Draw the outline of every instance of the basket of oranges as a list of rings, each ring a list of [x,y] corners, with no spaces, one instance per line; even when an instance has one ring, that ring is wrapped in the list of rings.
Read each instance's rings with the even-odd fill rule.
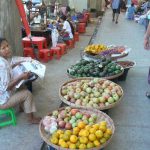
[[[47,144],[58,150],[69,150],[73,149],[75,150],[79,149],[94,150],[98,150],[105,147],[111,140],[113,136],[115,129],[115,127],[112,119],[106,114],[102,112],[95,109],[91,109],[72,107],[65,107],[54,111],[43,118],[39,126],[39,131],[42,138]]]

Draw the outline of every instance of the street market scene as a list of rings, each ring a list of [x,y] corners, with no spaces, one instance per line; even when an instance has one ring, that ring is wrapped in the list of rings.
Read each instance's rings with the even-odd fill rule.
[[[13,0],[1,0],[0,3],[0,91],[0,150],[76,150],[80,149],[89,150],[149,150],[150,144],[150,116],[149,118],[150,111],[149,107],[150,103],[150,41],[150,1],[148,0]]]

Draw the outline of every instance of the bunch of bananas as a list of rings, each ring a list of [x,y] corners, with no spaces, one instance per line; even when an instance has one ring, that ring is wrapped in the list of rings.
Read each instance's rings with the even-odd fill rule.
[[[94,54],[98,54],[104,51],[108,50],[107,46],[103,44],[91,44],[93,45],[89,45],[85,48],[84,52],[88,52]]]

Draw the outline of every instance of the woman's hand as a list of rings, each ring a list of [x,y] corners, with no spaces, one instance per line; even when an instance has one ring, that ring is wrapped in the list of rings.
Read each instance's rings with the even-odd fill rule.
[[[31,74],[31,72],[25,72],[21,74],[20,77],[22,80],[26,80],[29,79],[29,78]]]

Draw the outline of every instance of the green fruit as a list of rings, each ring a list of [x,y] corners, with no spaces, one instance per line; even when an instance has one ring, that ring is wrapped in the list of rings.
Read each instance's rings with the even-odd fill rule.
[[[76,122],[76,120],[72,119],[68,122],[72,124]]]
[[[83,115],[81,113],[77,112],[75,116],[77,119],[81,119]]]
[[[86,87],[86,92],[90,94],[92,91],[92,90],[89,86],[87,89]]]
[[[111,96],[110,98],[109,96],[108,101],[110,104],[114,103],[114,100]]]
[[[97,99],[100,95],[100,93],[98,92],[94,92],[94,95]]]
[[[81,93],[75,93],[74,96],[75,99],[79,99],[81,95],[79,94]]]
[[[77,123],[75,121],[72,125],[73,128],[77,126]]]

